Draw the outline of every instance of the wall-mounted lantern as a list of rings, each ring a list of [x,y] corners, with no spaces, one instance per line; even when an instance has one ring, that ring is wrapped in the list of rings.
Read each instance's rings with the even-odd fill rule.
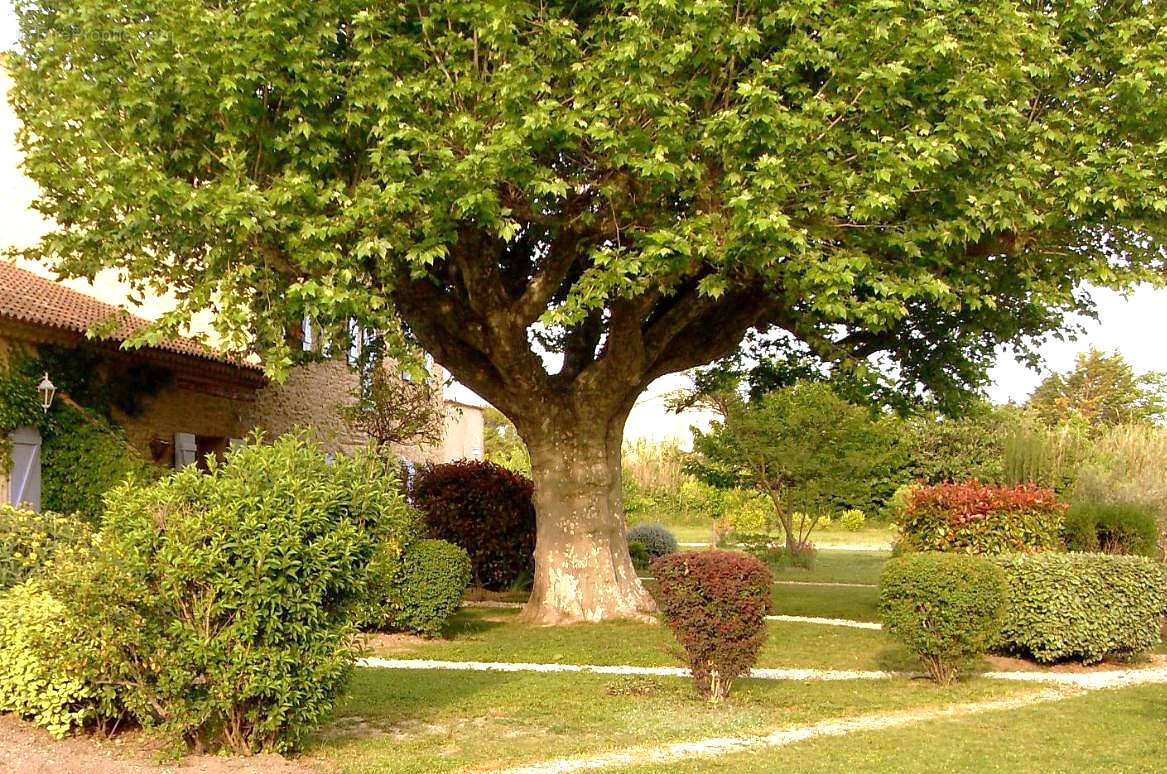
[[[56,391],[56,387],[49,378],[47,372],[45,372],[42,380],[38,386],[38,391],[43,409],[46,414],[52,404]]]

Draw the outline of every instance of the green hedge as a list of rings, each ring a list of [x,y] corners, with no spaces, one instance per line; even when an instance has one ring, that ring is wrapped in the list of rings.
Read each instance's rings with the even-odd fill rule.
[[[1009,602],[999,644],[1005,650],[1030,656],[1042,663],[1070,660],[1094,663],[1108,657],[1128,658],[1155,646],[1160,642],[1160,616],[1167,607],[1167,587],[1162,566],[1146,558],[1100,554],[1066,554],[1044,553],[994,557],[1009,582]]]
[[[446,623],[458,608],[471,578],[472,570],[470,558],[465,550],[449,542],[435,539],[423,539],[406,548],[400,571],[395,573],[387,591],[387,629],[410,632],[427,636],[439,636]]]
[[[921,659],[930,677],[942,684],[950,683],[963,665],[976,656],[986,652],[998,634],[1005,610],[1007,591],[1005,574],[987,558],[960,554],[917,553],[889,560],[883,568],[880,579],[880,611],[885,631],[901,641]]]
[[[1157,557],[1159,533],[1156,513],[1138,505],[1120,504],[1082,503],[1074,505],[1067,514],[1065,526],[1065,540],[1070,551],[1147,556],[1153,558]]]

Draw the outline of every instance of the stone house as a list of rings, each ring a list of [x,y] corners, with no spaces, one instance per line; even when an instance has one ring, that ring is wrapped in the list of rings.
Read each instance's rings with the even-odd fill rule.
[[[272,436],[305,427],[330,453],[345,453],[364,445],[368,440],[349,426],[342,414],[359,383],[359,377],[344,358],[325,358],[297,367],[282,384],[270,383],[257,363],[230,358],[191,338],[175,338],[135,350],[121,349],[121,343],[148,320],[130,315],[113,303],[70,288],[8,262],[0,261],[0,368],[15,358],[46,346],[84,353],[106,382],[150,380],[154,384],[132,414],[112,407],[112,420],[124,429],[127,441],[143,458],[164,467],[180,468],[222,454],[256,428]],[[483,442],[483,407],[471,399],[445,399],[445,435],[439,446],[396,449],[403,458],[413,463],[482,457]],[[10,436],[10,469],[0,472],[0,503],[26,502],[39,506],[39,437],[33,428],[20,428]],[[85,334],[100,325],[103,330],[116,318],[116,331],[104,338],[90,338]],[[68,394],[59,394],[54,400],[70,400]]]

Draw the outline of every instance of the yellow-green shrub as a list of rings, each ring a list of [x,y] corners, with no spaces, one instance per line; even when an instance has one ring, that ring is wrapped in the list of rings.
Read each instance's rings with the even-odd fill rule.
[[[84,674],[67,669],[67,659],[60,658],[63,649],[75,649],[80,645],[66,622],[67,608],[34,582],[25,582],[0,594],[0,712],[10,712],[45,728],[52,736],[60,737],[94,717],[96,693]]]
[[[79,545],[89,540],[89,532],[86,525],[73,516],[66,516],[49,511],[37,512],[0,504],[0,590],[8,589],[24,581],[45,565],[60,548]]]

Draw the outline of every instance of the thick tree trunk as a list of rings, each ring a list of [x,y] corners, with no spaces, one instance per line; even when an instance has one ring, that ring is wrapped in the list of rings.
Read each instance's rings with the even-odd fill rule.
[[[537,522],[534,581],[531,596],[522,614],[525,620],[546,624],[557,624],[624,619],[654,621],[655,603],[639,580],[628,553],[622,506],[620,449],[624,421],[609,423],[568,418],[560,414],[554,420],[524,434],[531,452]]]

